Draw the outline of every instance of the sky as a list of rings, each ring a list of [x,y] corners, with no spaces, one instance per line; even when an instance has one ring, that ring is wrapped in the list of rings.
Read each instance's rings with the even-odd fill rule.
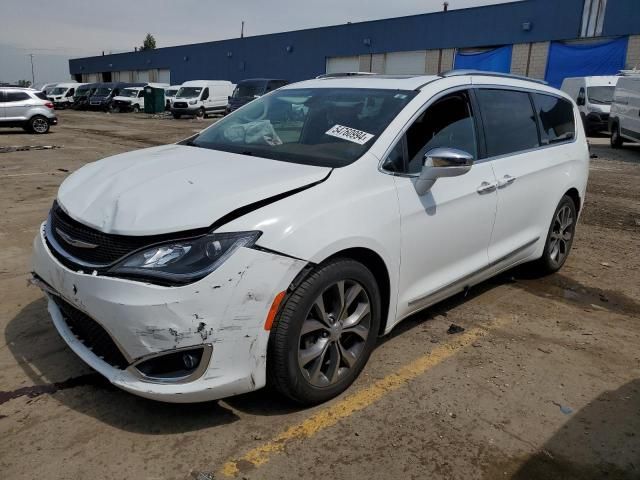
[[[0,81],[13,82],[22,79],[31,79],[31,66],[29,54],[33,53],[36,84],[69,79],[68,59],[72,58],[128,51],[141,44],[147,32],[153,33],[158,47],[162,47],[239,37],[241,21],[245,21],[246,36],[424,13],[443,10],[443,0],[324,0],[320,1],[288,0],[87,0],[58,0],[54,2],[41,0],[2,0],[2,12],[0,34]],[[448,0],[449,9],[454,9],[508,2],[514,0]]]

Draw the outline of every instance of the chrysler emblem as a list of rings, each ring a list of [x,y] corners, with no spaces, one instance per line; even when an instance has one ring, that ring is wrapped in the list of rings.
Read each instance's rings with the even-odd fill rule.
[[[86,242],[73,238],[58,228],[55,228],[56,231],[60,238],[70,245],[79,248],[92,249],[98,247],[98,245]]]

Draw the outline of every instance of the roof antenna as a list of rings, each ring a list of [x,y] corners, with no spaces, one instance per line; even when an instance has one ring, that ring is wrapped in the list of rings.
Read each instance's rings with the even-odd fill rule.
[[[244,38],[244,24],[245,24],[244,20],[242,20],[241,25],[241,34],[240,38]]]
[[[443,4],[443,11],[446,12],[448,11],[449,3],[450,2],[446,1]]]

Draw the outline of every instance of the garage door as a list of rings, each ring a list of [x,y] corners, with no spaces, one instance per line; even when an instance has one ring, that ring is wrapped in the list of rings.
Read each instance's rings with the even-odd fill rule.
[[[411,51],[407,52],[395,52],[386,54],[385,69],[385,74],[424,74],[426,70],[426,51]]]
[[[168,69],[159,69],[158,74],[158,81],[159,83],[163,83],[170,84],[170,70]]]
[[[142,83],[146,83],[150,81],[149,71],[147,70],[139,70],[135,73],[137,73],[136,78],[136,82]]]
[[[334,73],[355,72],[359,71],[359,60],[358,56],[349,56],[347,57],[328,57],[326,63],[326,73]]]
[[[552,42],[550,47],[545,80],[554,87],[560,88],[564,78],[571,77],[614,75],[625,67],[628,38],[623,37],[609,41],[593,41],[577,43]]]

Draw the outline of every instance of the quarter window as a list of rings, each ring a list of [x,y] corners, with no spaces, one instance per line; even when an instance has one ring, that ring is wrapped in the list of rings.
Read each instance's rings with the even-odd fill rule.
[[[554,96],[535,93],[533,96],[535,108],[540,122],[541,138],[543,144],[555,143],[568,140],[574,138],[575,134],[575,124],[572,104],[566,100]]]
[[[538,147],[540,146],[536,119],[528,93],[519,91],[491,89],[478,89],[477,95],[482,113],[487,151],[489,157],[514,153]]]
[[[475,131],[475,126],[468,94],[466,91],[461,91],[446,96],[438,100],[424,111],[407,131],[406,136],[408,166],[407,173],[420,173],[424,162],[424,157],[430,150],[440,147],[447,147],[462,150],[477,158],[477,152]]]

